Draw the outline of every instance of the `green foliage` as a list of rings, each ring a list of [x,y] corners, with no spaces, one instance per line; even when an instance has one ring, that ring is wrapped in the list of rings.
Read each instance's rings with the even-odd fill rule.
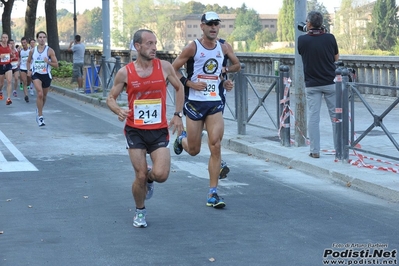
[[[246,5],[244,3],[238,10],[235,22],[235,28],[231,34],[228,39],[230,42],[235,41],[244,41],[248,44],[239,51],[246,51],[250,46],[254,48],[249,48],[250,50],[254,49],[255,44],[250,44],[254,40],[257,33],[262,30],[262,27],[259,16],[255,10],[251,9],[247,9]]]
[[[59,61],[59,67],[57,68],[53,68],[51,71],[52,76],[62,78],[68,77],[72,77],[72,73],[73,65],[71,62],[63,61]]]
[[[277,26],[277,36],[278,40],[282,42],[285,41],[289,41],[290,42],[295,40],[294,13],[294,0],[283,0],[283,5],[279,12]]]
[[[329,13],[324,5],[325,4],[320,3],[316,0],[309,0],[311,1],[307,1],[307,12],[313,11],[317,11],[321,13],[323,16],[323,23],[324,25],[328,30],[330,33],[331,23],[331,18]]]
[[[276,40],[276,34],[274,34],[270,31],[267,29],[262,30],[264,31],[260,31],[256,34],[254,42],[255,42],[257,47],[260,48],[262,48],[266,46],[272,42]]]
[[[388,50],[392,49],[396,42],[396,38],[399,32],[398,28],[399,26],[399,22],[397,13],[398,11],[395,0],[377,0],[374,6],[372,13],[372,22],[367,24],[368,40],[368,46],[373,49],[377,49]]]

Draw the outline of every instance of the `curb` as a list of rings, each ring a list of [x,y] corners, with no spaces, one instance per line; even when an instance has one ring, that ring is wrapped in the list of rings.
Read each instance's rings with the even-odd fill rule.
[[[226,133],[222,142],[222,146],[227,149],[240,153],[246,154],[270,161],[308,174],[316,177],[329,179],[338,184],[388,201],[399,202],[399,191],[367,181],[355,177],[348,174],[348,170],[361,171],[359,174],[365,173],[369,175],[374,173],[367,172],[352,165],[338,162],[330,161],[326,167],[319,166],[300,159],[285,155],[284,153],[291,153],[290,148],[282,147],[284,146],[264,143],[260,145],[255,143],[251,143],[242,138],[229,136]],[[281,154],[272,151],[280,150],[285,148],[285,151]],[[328,166],[335,164],[335,168],[340,166],[340,171]],[[321,166],[324,161],[317,159]],[[302,156],[307,156],[307,151],[305,151]],[[205,137],[203,141],[207,142],[207,138]],[[252,137],[251,141],[254,141]]]

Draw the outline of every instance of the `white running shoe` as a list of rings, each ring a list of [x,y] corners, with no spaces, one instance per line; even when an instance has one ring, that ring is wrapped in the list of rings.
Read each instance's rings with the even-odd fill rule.
[[[135,215],[133,221],[133,226],[139,228],[143,228],[147,227],[146,219],[145,218],[146,214],[146,210],[144,209],[142,210],[136,209]]]

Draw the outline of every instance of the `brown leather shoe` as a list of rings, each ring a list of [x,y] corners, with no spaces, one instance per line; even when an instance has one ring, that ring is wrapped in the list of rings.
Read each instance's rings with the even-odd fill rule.
[[[319,153],[310,153],[309,156],[313,158],[320,158],[320,157]]]

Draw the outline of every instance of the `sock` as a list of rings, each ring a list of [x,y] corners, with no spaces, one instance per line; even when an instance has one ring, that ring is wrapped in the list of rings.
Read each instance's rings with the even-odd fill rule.
[[[213,195],[211,194],[217,193],[217,187],[210,187],[209,192],[210,195]]]
[[[145,208],[146,207],[140,208],[138,208],[136,207],[137,210],[144,210]]]

